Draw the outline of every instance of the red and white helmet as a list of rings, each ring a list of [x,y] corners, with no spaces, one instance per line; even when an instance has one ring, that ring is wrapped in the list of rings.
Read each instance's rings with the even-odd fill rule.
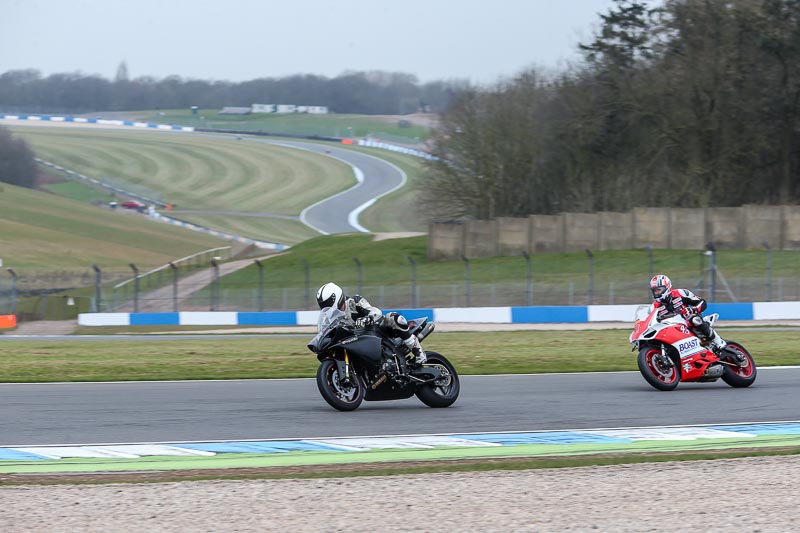
[[[659,274],[652,277],[650,281],[650,288],[654,301],[666,301],[670,298],[670,294],[672,290],[672,283],[668,276]]]

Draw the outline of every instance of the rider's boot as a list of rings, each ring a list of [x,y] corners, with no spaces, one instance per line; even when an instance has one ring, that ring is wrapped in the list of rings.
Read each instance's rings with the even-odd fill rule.
[[[723,339],[721,337],[716,331],[712,330],[712,334],[709,338],[709,342],[714,349],[714,350],[718,352],[722,350],[727,346],[727,342]]]
[[[418,339],[415,335],[411,335],[403,341],[405,345],[409,348],[414,356],[416,365],[421,365],[427,361],[427,357],[422,349]]]
[[[726,347],[727,343],[716,331],[712,329],[710,324],[699,316],[696,316],[692,318],[691,324],[705,341],[715,353],[719,353]]]

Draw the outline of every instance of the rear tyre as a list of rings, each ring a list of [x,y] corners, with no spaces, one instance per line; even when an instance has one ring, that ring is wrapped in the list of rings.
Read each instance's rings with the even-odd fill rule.
[[[424,368],[436,368],[442,372],[443,377],[432,384],[425,385],[415,392],[416,396],[426,405],[433,408],[441,408],[448,407],[456,401],[460,392],[460,381],[455,367],[442,355],[436,352],[426,351],[427,361],[422,366],[422,370],[416,372],[417,375],[424,375]]]
[[[675,389],[678,385],[681,379],[681,369],[668,355],[666,358],[662,357],[660,348],[650,346],[640,349],[637,361],[640,372],[647,382],[656,389],[663,391],[670,391]]]
[[[739,388],[749,387],[755,381],[757,373],[756,365],[752,357],[746,349],[739,343],[728,341],[726,349],[734,350],[744,356],[746,360],[743,366],[739,366],[734,356],[726,359],[734,365],[725,365],[722,380],[732,387]]]
[[[316,379],[319,391],[325,401],[334,408],[341,411],[352,411],[359,407],[365,396],[366,388],[362,380],[351,367],[350,379],[346,384],[339,376],[337,365],[334,360],[328,359],[322,362],[318,369]]]

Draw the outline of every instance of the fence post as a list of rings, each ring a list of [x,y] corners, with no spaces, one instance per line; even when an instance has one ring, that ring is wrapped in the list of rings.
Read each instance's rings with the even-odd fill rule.
[[[173,299],[173,311],[178,313],[178,268],[173,262],[169,262],[169,265],[172,271]]]
[[[407,259],[411,267],[411,307],[416,309],[416,264],[412,256],[407,256]]]
[[[254,261],[258,268],[258,311],[261,312],[264,310],[264,267],[261,260],[255,259]]]
[[[310,268],[308,262],[304,259],[301,258],[300,261],[303,265],[304,269],[305,283],[305,308],[307,311],[310,307]]]
[[[533,297],[532,290],[532,272],[531,259],[529,253],[523,250],[522,254],[525,259],[526,263],[526,306],[532,306]]]
[[[17,312],[17,275],[13,269],[9,268],[7,270],[11,276],[12,280],[11,285],[11,306],[12,314],[16,316]]]
[[[362,294],[362,265],[357,257],[353,257],[353,261],[355,262],[357,269],[357,294]]]
[[[765,241],[761,244],[766,248],[767,254],[767,267],[766,290],[766,297],[767,301],[772,301],[771,296],[772,265],[772,251],[769,242]]]
[[[210,311],[217,311],[219,302],[219,266],[216,260],[212,259],[210,263],[213,270],[212,288],[211,295],[211,302]]]
[[[706,245],[707,250],[704,254],[709,256],[709,278],[710,282],[709,291],[709,302],[715,301],[716,279],[715,247],[712,242],[708,242]]]
[[[139,312],[139,271],[135,264],[131,263],[130,262],[129,267],[134,271],[134,312],[137,313]]]
[[[92,267],[95,273],[95,306],[96,312],[101,312],[101,300],[102,292],[101,288],[102,278],[102,272],[97,264],[93,264]]]
[[[591,250],[587,248],[585,252],[587,255],[589,262],[589,278],[588,301],[588,305],[593,305],[594,277],[594,259],[593,254]]]
[[[462,255],[462,260],[465,264],[465,289],[466,307],[470,307],[470,261],[466,256]]]

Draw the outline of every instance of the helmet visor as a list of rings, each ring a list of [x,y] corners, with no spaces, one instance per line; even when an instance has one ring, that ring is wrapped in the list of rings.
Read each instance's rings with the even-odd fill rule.
[[[662,286],[652,287],[651,289],[653,296],[654,299],[659,299],[664,295],[666,291],[666,287]]]

